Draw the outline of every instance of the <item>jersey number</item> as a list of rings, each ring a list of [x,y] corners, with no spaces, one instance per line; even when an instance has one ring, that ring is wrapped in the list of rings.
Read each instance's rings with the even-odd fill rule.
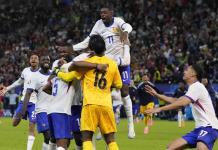
[[[57,95],[58,87],[58,81],[57,83],[58,79],[56,77],[53,88],[52,92],[53,90],[52,95],[55,96]]]
[[[123,73],[122,71],[122,76],[124,80],[128,79],[129,77],[128,78],[128,73],[129,72],[125,71]]]
[[[95,72],[95,78],[94,85],[95,87],[99,87],[100,89],[104,89],[105,88],[107,84],[107,80],[105,78],[105,73],[102,73],[97,70],[95,70],[94,74]],[[99,77],[100,75],[100,79]]]
[[[199,136],[203,137],[204,136],[207,134],[208,134],[208,132],[203,130],[201,130]]]
[[[113,36],[109,36],[107,37],[108,39],[109,44],[112,44],[113,42]]]

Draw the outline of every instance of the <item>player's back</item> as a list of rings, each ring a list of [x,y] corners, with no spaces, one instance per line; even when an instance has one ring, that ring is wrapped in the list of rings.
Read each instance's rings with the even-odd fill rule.
[[[100,57],[98,56],[94,56],[86,60],[88,62],[102,64],[108,64],[108,67],[106,72],[104,73],[98,71],[94,69],[92,70],[87,71],[84,75],[83,84],[83,94],[84,96],[83,105],[92,104],[106,106],[112,107],[111,92],[111,87],[114,86],[117,88],[121,88],[122,87],[122,83],[121,78],[119,73],[118,68],[115,62],[111,59],[105,56]]]

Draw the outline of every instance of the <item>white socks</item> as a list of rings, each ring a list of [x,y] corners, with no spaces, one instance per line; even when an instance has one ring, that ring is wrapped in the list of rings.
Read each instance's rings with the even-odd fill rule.
[[[33,144],[34,144],[35,136],[29,135],[28,137],[27,146],[27,150],[32,150]]]
[[[49,141],[49,146],[48,150],[56,150],[56,143],[53,143]]]
[[[96,150],[96,143],[95,139],[96,139],[94,135],[94,133],[92,137],[93,150]]]
[[[49,150],[49,144],[47,144],[43,142],[42,146],[42,150]]]
[[[80,146],[76,145],[75,148],[75,150],[82,150],[82,146]]]
[[[132,102],[129,95],[125,97],[122,97],[122,100],[124,104],[124,106],[126,113],[128,121],[129,126],[131,124],[133,124],[133,117],[132,106]]]
[[[62,147],[58,147],[57,150],[66,150]]]

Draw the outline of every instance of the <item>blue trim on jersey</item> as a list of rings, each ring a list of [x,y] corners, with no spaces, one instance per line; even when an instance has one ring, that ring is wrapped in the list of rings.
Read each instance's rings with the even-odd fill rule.
[[[124,29],[122,28],[125,23],[126,25],[126,22],[121,25],[121,29]]]
[[[111,27],[109,26],[113,25],[114,21],[114,16],[112,19],[112,22],[108,23],[103,22],[103,19],[102,21],[106,27]]]
[[[184,96],[191,100],[192,103],[195,103],[194,99],[189,96],[185,95]]]
[[[32,72],[36,72],[40,69],[38,68],[35,70],[33,70],[30,66],[30,71]]]

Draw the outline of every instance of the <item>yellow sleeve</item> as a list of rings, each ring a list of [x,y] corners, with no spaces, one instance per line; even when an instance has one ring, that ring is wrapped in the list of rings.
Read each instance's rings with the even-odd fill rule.
[[[81,74],[75,71],[70,71],[72,72],[66,72],[68,73],[62,72],[58,72],[57,77],[66,82],[70,82],[74,79],[76,79],[80,80],[82,76]]]
[[[118,89],[121,89],[122,87],[122,82],[121,77],[117,66],[116,64],[115,70],[116,68],[115,74],[113,79],[113,83],[112,86]]]

